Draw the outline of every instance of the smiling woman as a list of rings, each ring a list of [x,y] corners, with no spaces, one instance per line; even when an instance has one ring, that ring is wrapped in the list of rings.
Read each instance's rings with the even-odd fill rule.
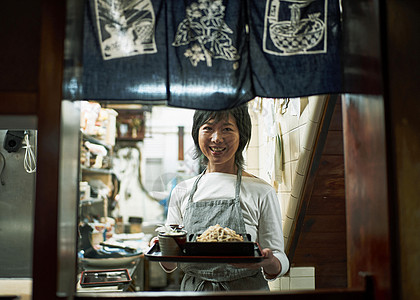
[[[243,151],[250,141],[251,135],[251,119],[246,104],[233,109],[215,112],[203,111],[196,111],[194,115],[192,134],[196,149],[196,157],[204,156],[205,170],[199,175],[178,184],[171,194],[167,224],[182,224],[188,233],[196,235],[201,234],[211,226],[218,224],[223,227],[227,227],[241,235],[250,234],[252,241],[259,243],[264,260],[260,262],[237,264],[219,264],[185,263],[179,264],[185,275],[181,284],[181,290],[211,290],[268,290],[268,281],[276,278],[286,273],[290,264],[284,252],[284,245],[281,221],[281,210],[274,188],[262,180],[244,171]],[[172,263],[161,262],[166,272],[175,269],[177,265]]]

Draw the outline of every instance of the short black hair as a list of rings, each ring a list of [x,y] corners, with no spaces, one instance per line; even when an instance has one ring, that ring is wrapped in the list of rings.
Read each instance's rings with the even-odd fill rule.
[[[199,143],[199,130],[201,126],[211,119],[214,119],[215,122],[228,119],[230,115],[234,117],[239,131],[239,145],[236,153],[235,154],[235,163],[238,167],[243,168],[244,164],[244,160],[242,152],[249,143],[251,137],[252,125],[250,116],[248,110],[248,104],[244,104],[237,107],[231,109],[218,111],[202,110],[196,110],[193,117],[192,136],[194,141],[195,147],[195,159],[203,157],[202,163],[207,164],[209,160],[203,154],[200,148]]]

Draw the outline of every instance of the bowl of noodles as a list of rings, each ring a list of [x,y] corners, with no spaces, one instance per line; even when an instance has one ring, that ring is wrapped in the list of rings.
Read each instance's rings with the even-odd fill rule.
[[[184,246],[184,251],[185,255],[198,256],[250,256],[254,255],[254,251],[255,243],[250,240],[250,235],[243,233],[237,233],[233,230],[229,228],[220,226],[219,223],[210,227],[203,232],[198,234],[190,234],[187,241]]]

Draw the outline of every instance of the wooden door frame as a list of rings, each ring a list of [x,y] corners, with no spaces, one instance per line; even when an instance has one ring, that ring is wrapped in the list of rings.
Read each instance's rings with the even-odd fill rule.
[[[57,246],[58,240],[57,220],[59,201],[59,186],[58,181],[60,160],[59,153],[62,90],[63,54],[66,5],[65,1],[49,0],[42,0],[42,21],[39,87],[37,98],[38,136],[38,166],[36,182],[35,220],[34,229],[33,268],[33,299],[71,299],[74,295],[57,295],[57,279],[45,274],[56,274],[59,263]],[[366,296],[364,281],[359,281],[354,289],[323,291],[282,293],[236,293],[232,295],[221,295],[217,298],[255,299],[263,295],[269,299],[273,299],[280,296],[291,299],[332,299],[340,295],[342,299],[348,299],[361,298]],[[383,224],[386,228],[386,243],[390,250],[390,262],[397,262],[396,251],[397,240],[395,231],[398,226],[398,219],[390,217],[387,224]],[[383,205],[388,207],[397,200],[390,184],[391,175],[389,165],[391,159],[387,156],[384,162],[387,174],[387,196],[379,199]],[[379,0],[369,1],[363,2],[375,5],[374,12],[381,15],[381,23],[385,27],[381,37],[387,36],[390,27],[385,26],[387,21],[383,15],[387,7],[379,7]],[[384,97],[381,101],[384,108],[384,118],[389,116],[391,104],[399,100],[385,88]],[[391,281],[396,282],[393,276],[380,283],[383,294],[387,299],[397,292],[390,291]],[[146,299],[154,299],[158,296],[147,293],[121,297],[114,297],[114,299],[134,299],[140,297]],[[381,128],[379,134],[385,136],[387,155],[391,155],[393,151],[388,138],[390,133],[385,130],[388,128]],[[384,81],[385,85],[389,84],[387,76],[396,70],[388,70],[380,69],[381,77]],[[208,299],[215,296],[204,295],[200,296],[186,293],[185,297],[192,299]],[[375,234],[371,235],[367,232],[366,238],[374,244]],[[391,87],[395,89],[402,88],[404,83],[397,82]],[[370,273],[372,265],[382,263],[375,261],[371,261],[366,271]],[[162,295],[165,300],[181,296]],[[31,108],[35,102],[32,95],[29,102]],[[363,112],[366,108],[360,103],[359,109]],[[87,297],[75,296],[74,299],[87,299]],[[387,66],[387,61],[381,60],[382,66]],[[95,299],[108,299],[105,295]],[[360,149],[371,146],[365,143]],[[343,1],[348,4],[353,1]],[[354,228],[355,233],[360,228]],[[387,41],[381,40],[382,45]],[[353,116],[349,115],[351,121]],[[382,166],[379,171],[383,170]]]

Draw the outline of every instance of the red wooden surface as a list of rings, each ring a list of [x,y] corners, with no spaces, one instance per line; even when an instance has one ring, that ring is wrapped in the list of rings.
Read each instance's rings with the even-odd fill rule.
[[[390,238],[389,233],[387,175],[385,140],[384,103],[382,97],[365,97],[349,96],[343,104],[343,125],[345,140],[344,146],[345,150],[347,231],[348,270],[350,287],[361,287],[363,283],[359,275],[360,272],[367,272],[373,275],[376,281],[378,299],[388,299],[390,295]]]

